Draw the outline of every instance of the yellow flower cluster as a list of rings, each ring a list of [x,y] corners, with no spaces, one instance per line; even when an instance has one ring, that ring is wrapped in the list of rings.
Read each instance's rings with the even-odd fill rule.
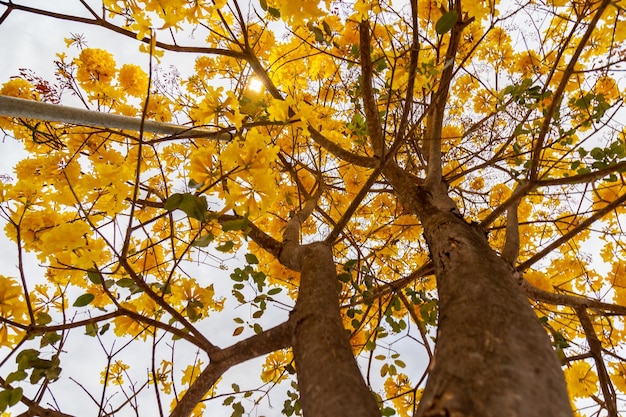
[[[22,324],[26,324],[26,319],[28,310],[25,303],[21,286],[13,279],[0,275],[0,316],[3,320],[0,323],[0,347],[6,346],[11,348],[18,336],[24,332],[9,324],[11,321]]]

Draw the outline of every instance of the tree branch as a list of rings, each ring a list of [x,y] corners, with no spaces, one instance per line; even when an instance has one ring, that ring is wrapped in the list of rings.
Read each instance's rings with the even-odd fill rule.
[[[626,192],[604,207],[596,211],[595,213],[559,238],[525,261],[520,264],[517,268],[522,271],[528,268],[538,261],[540,260],[562,244],[568,241],[576,235],[590,227],[594,223],[621,205],[626,201]]]
[[[534,146],[529,177],[530,181],[538,180],[538,175],[540,160],[545,140],[550,129],[550,125],[557,108],[561,103],[561,99],[571,76],[574,72],[575,66],[578,62],[581,54],[592,34],[604,11],[612,1],[610,0],[603,0],[597,9],[595,14],[578,44],[564,71],[560,82],[551,99],[551,103],[545,112],[544,121],[538,135],[536,145]]]
[[[194,408],[203,398],[223,373],[233,366],[256,357],[290,346],[291,335],[293,330],[291,322],[287,321],[275,327],[254,335],[218,352],[185,393],[172,412],[169,417],[186,417],[190,415]]]
[[[15,10],[19,10],[38,15],[50,17],[57,19],[98,26],[105,28],[119,34],[133,39],[137,39],[137,34],[129,30],[125,29],[113,24],[102,18],[98,17],[93,19],[54,12],[18,4],[13,3],[10,1],[0,1],[0,5],[10,7]],[[162,49],[177,52],[222,55],[244,60],[248,60],[249,56],[242,52],[219,48],[181,46],[157,41],[156,46]],[[149,45],[151,41],[147,36],[139,40]]]
[[[597,369],[599,382],[604,399],[604,404],[607,410],[608,417],[618,417],[615,390],[611,382],[609,375],[602,357],[602,345],[595,332],[593,325],[585,307],[581,306],[575,309],[579,318],[587,340],[589,345],[589,348]]]

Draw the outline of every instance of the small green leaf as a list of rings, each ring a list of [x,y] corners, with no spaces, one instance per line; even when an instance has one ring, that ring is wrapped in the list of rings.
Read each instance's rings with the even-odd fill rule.
[[[190,193],[174,193],[166,201],[164,207],[166,210],[171,211],[179,209],[186,213],[190,217],[201,221],[202,222],[206,221],[208,204],[205,196],[197,196]]]
[[[117,281],[116,284],[121,287],[126,288],[133,286],[135,283],[132,279],[128,278],[122,278]]]
[[[195,190],[200,188],[203,184],[204,183],[199,183],[193,179],[190,179],[188,183],[188,187]]]
[[[214,239],[214,235],[213,235],[209,233],[210,234],[208,234],[197,239],[192,242],[192,246],[197,247],[207,247]]]
[[[253,254],[249,253],[245,255],[245,258],[247,263],[252,265],[254,264],[258,264],[259,262],[258,258]]]
[[[451,30],[458,20],[458,14],[455,10],[451,10],[443,15],[441,18],[439,18],[435,25],[435,29],[438,34],[442,35],[446,33]]]
[[[94,294],[86,293],[78,297],[74,303],[73,304],[74,307],[82,307],[86,306],[92,302],[95,298]]]
[[[36,316],[36,323],[39,325],[44,325],[49,324],[52,320],[51,316],[45,312],[38,312]]]
[[[332,32],[331,28],[327,22],[325,21],[322,22],[322,23],[324,31],[329,37],[332,36]]]
[[[0,412],[3,412],[8,406],[11,396],[10,391],[8,390],[2,390],[4,391],[0,391]]]
[[[277,9],[272,7],[268,7],[268,10],[267,10],[271,16],[277,19],[281,17],[281,15],[280,10]]]
[[[262,10],[267,11],[268,8],[266,0],[260,0],[259,3],[259,4],[262,9]]]
[[[234,244],[234,242],[232,241],[227,241],[221,245],[216,247],[216,250],[223,252],[228,252],[233,248]]]
[[[247,218],[242,218],[240,219],[230,220],[223,223],[222,228],[223,232],[244,230],[248,228],[249,223]]]
[[[6,383],[9,384],[13,382],[18,381],[24,380],[27,376],[27,373],[23,370],[17,370],[17,371],[10,373],[6,378]]]
[[[273,296],[271,295],[275,295],[281,292],[282,290],[282,288],[273,288],[268,291],[268,295]]]
[[[89,269],[87,272],[88,279],[94,284],[98,284],[98,286],[102,282],[100,273],[97,270],[93,269]]]
[[[179,207],[182,202],[183,198],[183,194],[179,193],[175,193],[170,196],[166,201],[164,205],[165,210],[171,211],[176,209],[179,208]]]

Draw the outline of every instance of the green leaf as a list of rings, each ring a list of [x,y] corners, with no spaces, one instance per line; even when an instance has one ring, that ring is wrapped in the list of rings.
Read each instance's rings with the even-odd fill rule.
[[[267,10],[271,16],[277,19],[281,17],[281,15],[280,10],[272,7],[268,7],[268,10]]]
[[[11,394],[9,390],[2,390],[4,391],[0,391],[0,412],[3,412],[8,406],[11,396]]]
[[[183,194],[179,193],[175,193],[170,196],[166,201],[164,205],[164,208],[169,211],[172,211],[178,208],[182,202],[183,198]]]
[[[186,213],[190,217],[198,220],[202,222],[206,221],[206,214],[208,208],[208,204],[205,196],[199,196],[189,193],[174,193],[166,201],[164,207],[166,210],[171,211],[179,209]]]
[[[254,264],[258,264],[259,262],[258,258],[253,254],[249,253],[245,255],[245,258],[247,263],[252,265]]]
[[[38,312],[36,316],[36,323],[39,325],[44,325],[49,324],[52,320],[51,316],[45,312]]]
[[[282,290],[282,288],[273,288],[268,291],[268,295],[273,296],[271,295],[275,295],[281,292]]]
[[[217,247],[216,246],[216,250],[223,252],[228,252],[233,248],[234,244],[234,242],[232,241],[228,241]]]
[[[197,239],[192,242],[192,246],[197,247],[207,247],[214,239],[214,235],[210,233]]]
[[[248,227],[248,223],[249,225],[248,219],[244,217],[240,219],[232,220],[227,221],[222,224],[222,229],[224,232],[233,231],[240,231],[238,230],[245,231]]]
[[[604,150],[598,147],[596,147],[591,150],[590,155],[596,160],[601,160],[604,158],[605,154]]]
[[[90,268],[87,272],[87,276],[90,281],[94,284],[100,285],[102,281],[100,273],[96,270],[92,268]]]
[[[92,302],[95,298],[94,294],[86,293],[78,297],[74,303],[73,304],[74,307],[82,307],[86,306]]]
[[[55,332],[47,332],[42,338],[40,343],[40,347],[44,347],[48,345],[54,345],[63,338],[62,337],[61,335]]]
[[[329,37],[332,36],[332,32],[331,28],[327,22],[325,21],[322,22],[322,23],[324,31]]]
[[[122,278],[117,281],[116,284],[121,287],[126,288],[132,287],[135,283],[134,280],[133,280],[129,278]]]
[[[202,188],[203,183],[199,183],[193,179],[190,179],[188,183],[188,187],[195,190],[200,188],[201,186]]]
[[[23,370],[17,370],[17,371],[10,373],[6,378],[6,383],[9,384],[13,382],[18,381],[24,380],[27,376],[27,373]]]
[[[446,33],[451,30],[458,20],[458,14],[455,10],[451,10],[443,15],[441,18],[439,18],[435,25],[435,29],[438,34],[442,35]]]

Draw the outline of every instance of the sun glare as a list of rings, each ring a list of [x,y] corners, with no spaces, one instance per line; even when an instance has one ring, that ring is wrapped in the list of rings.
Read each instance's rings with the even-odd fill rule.
[[[248,85],[248,89],[253,92],[257,92],[257,93],[262,91],[264,87],[263,82],[257,78],[252,78],[249,83]]]

